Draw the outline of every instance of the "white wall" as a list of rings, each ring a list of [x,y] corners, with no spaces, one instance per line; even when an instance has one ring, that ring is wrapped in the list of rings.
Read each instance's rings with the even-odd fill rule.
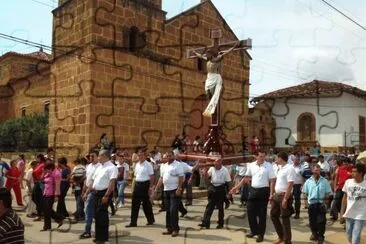
[[[285,145],[285,140],[290,133],[289,144],[295,144],[297,137],[297,118],[303,113],[308,112],[314,115],[316,122],[316,140],[324,147],[331,147],[344,146],[344,132],[348,132],[347,141],[347,146],[352,146],[358,143],[359,138],[358,134],[359,126],[359,115],[366,116],[366,100],[356,97],[345,92],[341,97],[333,98],[319,98],[319,112],[316,99],[289,99],[287,102],[288,108],[285,107],[284,99],[277,99],[274,105],[271,101],[266,102],[272,106],[272,115],[276,122],[277,127],[276,132],[276,147],[291,147],[291,145]],[[331,127],[337,127],[333,129],[323,127],[319,135],[319,128],[323,125],[327,125]],[[329,112],[336,111],[338,114],[338,126],[337,124],[337,115]],[[353,127],[354,134],[350,133]]]

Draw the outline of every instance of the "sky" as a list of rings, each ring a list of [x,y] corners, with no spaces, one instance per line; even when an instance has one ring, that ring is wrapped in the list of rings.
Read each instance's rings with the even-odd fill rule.
[[[254,97],[278,89],[310,81],[315,79],[342,82],[366,90],[366,70],[364,66],[366,59],[366,0],[353,0],[349,1],[339,0],[275,0],[212,0],[213,2],[239,39],[251,38],[253,42],[253,49],[248,52],[252,57],[250,77],[250,95]],[[1,2],[0,14],[0,33],[10,35],[50,46],[52,41],[52,17],[51,10],[57,6],[57,0],[13,0]],[[169,18],[199,3],[201,0],[163,0],[163,9],[168,12],[167,17]],[[0,54],[12,51],[25,53],[38,50],[36,48],[6,40],[0,38]],[[361,27],[330,7],[327,2],[358,23]]]

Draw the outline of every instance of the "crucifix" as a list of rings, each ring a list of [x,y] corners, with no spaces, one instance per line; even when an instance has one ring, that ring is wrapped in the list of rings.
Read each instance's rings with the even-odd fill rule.
[[[219,140],[220,134],[220,99],[223,82],[221,75],[221,64],[224,56],[236,50],[251,49],[252,45],[252,40],[250,39],[225,43],[220,43],[222,33],[221,29],[216,29],[210,31],[210,36],[213,40],[212,46],[195,49],[189,49],[187,54],[188,58],[199,58],[206,61],[207,71],[207,78],[205,82],[205,89],[207,97],[210,101],[207,107],[203,113],[203,116],[207,117],[211,117],[211,124],[208,139],[205,143],[204,148],[211,148],[203,151],[209,152],[221,153],[221,148]],[[227,48],[231,47],[225,51],[220,51],[221,48]]]

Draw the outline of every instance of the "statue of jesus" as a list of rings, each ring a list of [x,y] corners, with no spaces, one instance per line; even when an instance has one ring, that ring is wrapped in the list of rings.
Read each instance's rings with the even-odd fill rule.
[[[193,50],[193,54],[197,57],[202,59],[206,61],[207,69],[207,78],[205,82],[205,89],[207,97],[210,101],[207,107],[203,113],[203,116],[210,117],[215,113],[216,108],[219,101],[223,82],[221,75],[221,62],[224,56],[231,52],[241,44],[239,42],[231,48],[227,50],[218,52],[218,47],[214,47],[207,50],[203,55]]]

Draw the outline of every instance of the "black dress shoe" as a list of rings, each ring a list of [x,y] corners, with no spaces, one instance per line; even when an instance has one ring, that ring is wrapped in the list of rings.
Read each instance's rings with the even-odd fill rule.
[[[228,209],[230,206],[230,202],[228,201],[229,202],[225,202],[225,209]]]
[[[198,224],[198,226],[203,228],[210,229],[210,227],[202,223],[200,224]]]
[[[126,228],[137,227],[137,224],[130,224],[132,223],[129,224],[125,226]]]
[[[149,222],[145,225],[149,226],[154,224],[156,222]]]
[[[86,239],[91,238],[91,233],[87,233],[86,232],[82,233],[79,237],[81,239]]]
[[[220,225],[220,224],[216,226],[216,229],[222,229],[223,227],[223,225]]]
[[[185,217],[183,216],[187,215],[188,212],[183,212],[185,213],[181,213],[180,217]]]
[[[251,233],[246,234],[246,237],[251,238],[253,238],[256,234],[249,232]]]
[[[262,237],[264,236],[258,235],[256,239],[256,241],[257,243],[262,242],[263,242],[264,238]]]

